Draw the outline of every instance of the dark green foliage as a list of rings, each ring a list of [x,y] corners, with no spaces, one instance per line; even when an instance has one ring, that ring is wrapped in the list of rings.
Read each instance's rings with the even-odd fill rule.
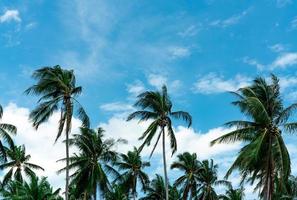
[[[290,157],[282,136],[282,130],[293,132],[297,129],[297,123],[293,122],[288,122],[289,118],[297,108],[297,103],[284,108],[280,93],[279,80],[273,74],[271,77],[271,83],[267,83],[265,79],[260,77],[255,79],[251,85],[247,87],[239,89],[239,91],[234,93],[238,99],[232,103],[249,119],[245,121],[239,120],[226,123],[227,127],[234,127],[235,130],[213,141],[211,145],[218,143],[228,143],[238,141],[245,143],[234,163],[228,171],[226,177],[227,177],[235,170],[239,170],[242,177],[242,182],[256,183],[256,189],[261,189],[261,196],[265,199],[271,200],[274,192],[274,182],[277,176],[281,184],[285,184],[291,172]]]

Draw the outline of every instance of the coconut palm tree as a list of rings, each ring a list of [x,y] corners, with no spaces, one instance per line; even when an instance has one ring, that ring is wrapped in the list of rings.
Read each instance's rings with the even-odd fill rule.
[[[177,157],[178,160],[174,162],[171,166],[171,169],[177,169],[181,171],[182,171],[183,175],[181,176],[175,181],[174,186],[179,187],[181,187],[182,194],[182,198],[183,200],[187,200],[189,195],[190,195],[190,199],[197,196],[196,195],[197,189],[200,183],[199,182],[199,178],[201,167],[201,163],[198,161],[196,153],[191,154],[188,152],[184,152],[186,153],[180,154]]]
[[[217,172],[218,166],[216,163],[215,165],[212,159],[210,160],[203,160],[201,163],[201,167],[198,180],[200,184],[198,189],[197,191],[197,195],[196,199],[199,200],[217,200],[218,196],[214,188],[215,186],[219,185],[223,185],[227,184],[227,181],[222,180],[218,180]]]
[[[4,185],[6,185],[9,181],[13,179],[22,183],[24,178],[23,174],[24,175],[31,177],[35,176],[34,170],[44,170],[43,168],[38,165],[34,164],[30,162],[29,161],[31,157],[30,155],[26,155],[26,150],[24,145],[20,146],[16,146],[14,145],[10,148],[5,147],[6,154],[8,159],[6,163],[0,164],[0,169],[3,170],[7,169],[8,171],[4,176],[2,183]]]
[[[151,181],[146,191],[146,195],[143,197],[138,200],[165,200],[166,198],[166,191],[165,187],[164,180],[161,175],[156,174],[156,178]],[[169,200],[180,200],[181,198],[181,196],[176,187],[172,186],[169,185]]]
[[[145,191],[147,186],[149,183],[149,178],[147,174],[143,171],[146,167],[150,166],[150,162],[143,162],[139,152],[135,146],[133,151],[128,151],[128,153],[126,154],[122,154],[120,155],[121,159],[115,163],[119,170],[124,172],[116,179],[120,182],[121,186],[122,185],[131,193],[134,199],[136,199],[137,195],[137,185],[138,181],[140,182],[142,190]]]
[[[10,146],[14,145],[13,144],[13,139],[12,141],[11,135],[15,135],[17,131],[17,128],[13,125],[5,123],[0,123],[0,138],[4,140],[0,140],[0,157],[5,161],[7,160],[6,155],[4,146],[6,146],[2,143],[6,143]],[[1,105],[0,106],[0,119],[2,119],[3,113],[3,109]]]
[[[224,195],[219,195],[219,199],[224,200],[243,200],[244,198],[244,188],[242,187],[235,189],[233,187],[231,183],[226,183],[227,189],[227,190]]]
[[[124,189],[124,185],[113,185],[111,189],[107,192],[106,192],[105,196],[105,200],[128,200],[128,192],[127,194],[125,187]]]
[[[56,141],[59,139],[63,131],[65,131],[66,138],[65,142],[66,148],[66,174],[65,199],[68,200],[69,174],[68,165],[69,167],[69,144],[68,139],[71,132],[72,117],[75,115],[77,117],[81,120],[84,127],[89,127],[89,119],[85,111],[79,102],[76,98],[82,91],[82,87],[76,85],[76,79],[73,70],[69,70],[63,69],[59,65],[52,67],[44,67],[35,71],[32,76],[37,82],[37,83],[26,90],[25,93],[40,96],[37,107],[31,112],[29,117],[33,123],[33,125],[36,129],[50,118],[55,111],[60,111],[60,116],[58,132],[56,137]],[[73,111],[77,111],[76,113]]]
[[[145,121],[149,120],[151,122],[146,131],[142,135],[139,139],[144,141],[142,145],[140,146],[139,151],[141,151],[145,145],[149,146],[153,138],[157,136],[156,142],[151,153],[151,157],[152,155],[161,137],[162,137],[163,162],[164,168],[164,172],[166,195],[166,200],[168,200],[168,185],[167,168],[166,159],[165,140],[165,136],[166,132],[169,137],[170,141],[170,146],[172,151],[172,155],[176,152],[177,148],[177,144],[172,125],[172,119],[170,118],[180,119],[180,118],[188,122],[188,126],[190,126],[192,121],[192,117],[188,112],[180,111],[172,112],[172,103],[168,95],[166,86],[164,85],[161,92],[157,91],[147,91],[139,95],[135,106],[140,108],[140,110],[136,111],[129,115],[127,119],[128,121],[137,118],[141,121]]]
[[[251,85],[240,89],[232,94],[236,94],[237,100],[233,102],[247,118],[247,120],[235,120],[225,124],[236,129],[214,140],[211,144],[237,142],[244,142],[245,146],[240,150],[239,154],[226,175],[227,178],[234,170],[239,170],[242,176],[242,182],[256,183],[256,190],[260,190],[260,196],[267,200],[271,200],[274,192],[274,181],[277,176],[283,185],[287,181],[291,170],[290,161],[290,157],[282,136],[282,131],[296,132],[297,126],[297,122],[288,122],[289,118],[293,113],[297,107],[296,103],[284,108],[283,102],[281,98],[280,91],[279,81],[277,77],[273,75],[271,77],[271,83],[260,77],[256,78]]]
[[[75,147],[79,149],[79,153],[74,155],[69,158],[70,162],[69,169],[75,171],[71,176],[71,185],[76,185],[76,190],[78,195],[84,194],[85,196],[92,195],[96,200],[97,196],[97,189],[99,188],[101,192],[106,192],[110,188],[110,184],[108,179],[107,174],[111,173],[111,175],[118,176],[117,172],[111,165],[117,160],[118,156],[116,152],[113,149],[117,143],[122,142],[122,140],[104,139],[104,130],[100,128],[96,130],[81,127],[80,130],[80,134],[74,134],[74,137],[70,141],[70,145],[74,145]],[[59,170],[59,173],[63,172],[66,168]],[[66,161],[66,158],[59,160],[62,161]]]
[[[54,191],[53,189],[48,182],[46,177],[42,177],[40,180],[37,176],[34,176],[30,177],[30,182],[22,182],[24,183],[14,180],[16,181],[10,181],[8,185],[4,187],[4,189],[0,192],[1,196],[3,196],[4,200],[57,200],[63,200],[63,198],[59,195],[60,189],[58,189]]]

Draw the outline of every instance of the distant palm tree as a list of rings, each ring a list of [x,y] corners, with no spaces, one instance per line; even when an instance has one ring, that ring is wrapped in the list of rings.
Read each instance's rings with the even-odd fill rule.
[[[121,159],[114,164],[119,168],[120,171],[124,171],[117,179],[120,183],[122,185],[129,191],[131,191],[131,193],[134,199],[136,199],[137,193],[137,183],[139,179],[139,181],[141,185],[141,187],[144,192],[149,183],[149,178],[147,174],[143,171],[143,169],[151,165],[149,164],[151,163],[142,161],[142,159],[140,155],[140,153],[135,146],[133,151],[128,151],[128,153],[126,154],[122,154],[120,155]]]
[[[221,184],[223,185],[227,183],[227,181],[222,180],[218,180],[217,173],[218,165],[213,163],[213,162],[212,158],[211,160],[203,160],[201,163],[201,169],[199,175],[199,180],[198,180],[200,184],[198,189],[197,192],[197,200],[217,200],[218,198],[218,196],[214,188],[216,186]]]
[[[114,164],[117,159],[118,155],[113,149],[116,144],[122,140],[116,141],[112,139],[105,139],[103,134],[104,130],[101,128],[95,130],[87,128],[80,128],[80,134],[75,134],[73,138],[70,140],[70,144],[75,146],[79,149],[79,153],[74,155],[69,158],[70,162],[69,169],[75,171],[71,176],[71,185],[75,185],[77,194],[78,195],[84,194],[85,196],[89,195],[93,195],[94,199],[98,198],[97,197],[97,189],[99,188],[101,191],[106,192],[110,186],[109,179],[108,181],[107,173],[111,173],[115,176],[118,174],[111,165],[112,163]],[[59,173],[63,172],[66,168],[59,170]],[[62,161],[66,161],[66,158],[59,160]]]
[[[196,197],[197,188],[199,187],[199,178],[201,167],[201,163],[198,161],[196,153],[191,154],[188,152],[186,152],[182,154],[177,155],[178,161],[173,162],[172,166],[171,164],[171,169],[178,169],[183,172],[183,175],[178,178],[175,182],[174,185],[178,187],[181,187],[182,195],[182,199],[187,200],[190,193],[190,199]]]
[[[45,177],[43,177],[40,179],[36,176],[32,176],[29,183],[27,182],[12,181],[0,191],[0,195],[3,196],[4,200],[63,200],[63,198],[59,195],[60,189],[58,189],[54,191]]]
[[[29,116],[33,123],[33,125],[37,130],[40,125],[48,120],[52,115],[56,111],[60,110],[60,115],[59,126],[56,141],[58,140],[64,130],[65,130],[66,138],[65,142],[66,148],[66,174],[65,199],[68,200],[69,174],[68,165],[69,167],[69,146],[68,141],[71,130],[72,118],[74,114],[74,109],[75,107],[77,112],[76,116],[82,120],[82,125],[89,128],[89,119],[85,111],[81,105],[76,98],[82,91],[82,87],[76,85],[76,79],[73,70],[67,70],[63,69],[59,66],[55,66],[53,67],[45,67],[35,71],[32,76],[37,82],[36,84],[26,90],[25,93],[30,94],[41,96],[38,102],[38,106],[31,112]]]
[[[5,141],[0,140],[0,155],[1,159],[6,160],[6,155],[4,146],[6,146],[2,143],[8,143],[9,146],[11,146],[13,145],[13,141],[11,137],[11,135],[15,135],[17,131],[17,128],[13,125],[5,123],[0,123],[0,138],[4,140]],[[0,106],[0,119],[2,119],[3,113],[3,109],[1,105]]]
[[[110,191],[109,189],[109,191],[105,193],[105,200],[128,200],[128,192],[127,194],[124,188],[124,185],[113,185],[111,189]]]
[[[29,162],[29,161],[31,157],[30,155],[26,155],[25,147],[24,145],[20,146],[16,146],[14,145],[10,148],[4,148],[7,150],[5,150],[7,155],[8,161],[2,164],[0,164],[0,168],[1,170],[8,169],[8,171],[4,176],[2,184],[5,185],[11,180],[13,179],[22,183],[24,178],[23,179],[23,174],[24,174],[29,177],[31,177],[35,176],[35,174],[33,170],[44,170],[43,168],[38,165]]]
[[[168,200],[168,185],[167,166],[166,161],[165,138],[165,128],[167,129],[167,133],[170,139],[170,144],[173,155],[177,149],[177,144],[172,125],[171,117],[178,119],[181,118],[187,122],[190,127],[192,120],[191,116],[188,112],[180,111],[172,112],[172,103],[168,95],[166,86],[163,86],[161,92],[157,91],[148,91],[143,93],[139,95],[135,106],[140,108],[141,110],[134,112],[128,116],[127,121],[131,120],[138,117],[140,121],[152,120],[151,124],[139,139],[144,141],[142,145],[140,146],[139,151],[141,151],[145,145],[150,145],[153,137],[158,137],[151,153],[151,157],[162,135],[162,141],[164,173],[166,194],[166,200]],[[158,128],[160,130],[158,133]]]
[[[156,178],[151,181],[149,187],[147,188],[145,196],[139,199],[140,200],[165,200],[166,198],[166,191],[165,187],[164,180],[161,175],[156,174]],[[181,198],[181,196],[176,187],[172,186],[169,185],[169,200],[180,200]]]
[[[244,188],[242,187],[235,189],[233,187],[231,183],[226,183],[227,189],[227,190],[224,195],[219,195],[219,199],[224,200],[243,200],[244,198]]]
[[[230,127],[235,127],[236,129],[214,140],[211,144],[235,142],[237,141],[246,143],[231,167],[228,171],[226,177],[227,177],[235,170],[239,170],[242,176],[242,181],[248,181],[256,184],[256,189],[260,190],[260,196],[266,200],[271,200],[274,193],[274,186],[275,178],[278,177],[280,182],[284,185],[287,181],[291,170],[290,161],[290,157],[282,136],[282,130],[292,132],[296,132],[297,128],[297,122],[288,122],[289,117],[293,114],[297,107],[296,103],[284,108],[280,93],[279,79],[273,75],[271,77],[271,83],[260,77],[255,79],[251,85],[240,89],[234,93],[238,99],[232,103],[238,107],[242,113],[244,113],[248,120],[240,120],[228,122],[226,125]]]

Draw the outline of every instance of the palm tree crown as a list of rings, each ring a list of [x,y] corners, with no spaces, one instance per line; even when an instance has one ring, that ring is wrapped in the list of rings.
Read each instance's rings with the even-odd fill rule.
[[[271,200],[273,194],[275,177],[279,177],[283,186],[288,179],[291,170],[290,163],[290,157],[282,136],[282,129],[293,133],[297,127],[297,123],[293,122],[288,122],[289,118],[297,107],[297,104],[293,104],[286,108],[284,108],[280,93],[279,80],[272,74],[270,84],[264,79],[260,77],[255,79],[251,85],[247,87],[242,88],[237,92],[233,92],[239,100],[232,102],[235,106],[239,107],[249,120],[246,121],[242,120],[233,121],[226,123],[227,126],[236,128],[237,129],[213,141],[212,144],[219,143],[226,143],[238,141],[247,143],[241,150],[237,158],[227,173],[227,178],[234,170],[238,169],[242,176],[242,181],[249,181],[253,183],[257,181],[255,189],[261,190],[261,195],[264,199]]]
[[[201,163],[198,161],[197,156],[195,153],[191,154],[188,152],[186,152],[182,154],[177,155],[178,161],[173,162],[172,166],[171,164],[171,169],[178,169],[183,172],[183,175],[178,178],[175,182],[174,185],[178,187],[179,187],[183,188],[181,189],[183,197],[181,197],[185,200],[187,200],[190,193],[190,199],[192,199],[192,197],[196,197],[196,195],[197,189],[200,183],[199,182],[199,177],[201,169]]]
[[[120,155],[121,159],[114,164],[118,166],[119,170],[124,172],[117,178],[122,185],[126,188],[131,191],[131,193],[134,198],[138,195],[136,189],[138,180],[140,181],[142,190],[145,191],[147,186],[149,182],[149,178],[147,174],[143,171],[143,169],[151,165],[149,164],[151,163],[142,161],[139,151],[134,147],[134,151],[128,151],[128,153],[126,154],[122,154]]]
[[[14,145],[10,148],[6,148],[6,152],[8,159],[8,161],[0,165],[0,169],[9,169],[3,179],[3,185],[7,184],[10,180],[14,179],[20,182],[23,182],[23,173],[27,176],[31,177],[35,176],[35,174],[33,170],[44,170],[43,168],[35,164],[29,162],[29,161],[31,157],[30,155],[26,155],[25,147],[24,145],[20,146],[16,146]]]

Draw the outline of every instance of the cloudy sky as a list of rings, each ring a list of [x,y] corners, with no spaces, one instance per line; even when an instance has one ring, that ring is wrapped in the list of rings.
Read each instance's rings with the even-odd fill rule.
[[[118,147],[119,151],[125,152],[133,146],[139,144],[138,137],[148,124],[139,124],[135,121],[125,122],[125,118],[129,112],[133,111],[133,103],[137,94],[147,89],[158,89],[165,83],[168,87],[176,110],[182,109],[191,112],[194,122],[192,128],[186,129],[183,124],[176,124],[175,128],[178,141],[178,152],[190,151],[197,153],[200,159],[214,158],[216,163],[220,164],[220,177],[230,165],[241,144],[221,145],[209,148],[209,141],[229,131],[221,125],[230,120],[243,118],[236,108],[229,105],[233,98],[226,91],[235,90],[250,83],[253,78],[259,75],[268,76],[271,72],[279,76],[285,105],[297,101],[297,79],[296,75],[297,57],[297,2],[293,0],[260,0],[254,1],[216,0],[186,1],[174,0],[168,1],[146,0],[134,1],[129,0],[47,1],[43,0],[17,1],[2,0],[0,4],[0,89],[1,93],[0,102],[5,108],[4,120],[17,125],[19,131],[16,141],[20,144],[25,144],[34,162],[40,163],[46,170],[42,175],[48,176],[51,182],[57,186],[63,186],[63,176],[59,176],[54,172],[62,165],[54,162],[64,156],[64,147],[61,143],[54,144],[58,115],[54,117],[36,133],[27,120],[29,111],[36,105],[36,98],[24,96],[23,91],[34,82],[29,78],[34,70],[42,66],[60,65],[75,70],[79,84],[85,88],[80,99],[91,118],[93,127],[103,126],[108,137],[123,138],[128,139],[129,145]],[[289,135],[285,137],[292,157],[293,173],[297,176],[296,136]],[[159,148],[152,159],[153,167],[147,172],[151,174],[162,173],[162,165]],[[79,121],[75,120],[73,133],[79,125]],[[251,189],[247,187],[248,198],[252,198]],[[150,149],[145,149],[142,155],[147,156]],[[235,186],[238,179],[233,178]]]

